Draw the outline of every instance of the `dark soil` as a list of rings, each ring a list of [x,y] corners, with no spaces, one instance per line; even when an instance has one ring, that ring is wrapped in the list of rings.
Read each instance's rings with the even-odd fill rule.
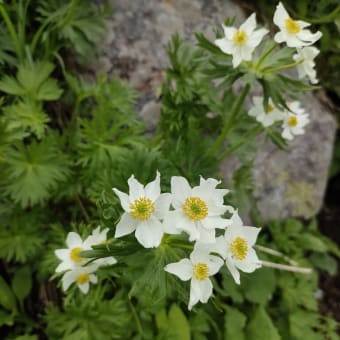
[[[336,177],[329,181],[323,208],[318,217],[320,229],[327,236],[340,246],[340,174],[336,176]],[[320,304],[321,313],[325,315],[331,315],[340,323],[340,259],[338,259],[338,272],[336,276],[331,276],[326,274],[320,275],[320,287],[324,293],[324,296]]]

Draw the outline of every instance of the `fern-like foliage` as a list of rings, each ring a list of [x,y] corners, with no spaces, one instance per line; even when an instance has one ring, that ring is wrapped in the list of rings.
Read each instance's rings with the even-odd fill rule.
[[[52,135],[45,139],[43,144],[33,141],[29,146],[23,143],[19,144],[15,147],[7,149],[5,156],[4,164],[2,169],[4,176],[1,180],[1,186],[5,194],[9,196],[14,202],[19,204],[24,208],[40,203],[51,197],[53,190],[57,188],[59,183],[65,181],[70,173],[68,157],[61,152],[58,139]]]

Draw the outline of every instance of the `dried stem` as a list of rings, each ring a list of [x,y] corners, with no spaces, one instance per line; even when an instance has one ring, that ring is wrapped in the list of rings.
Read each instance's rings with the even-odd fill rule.
[[[300,273],[307,274],[313,273],[312,272],[312,268],[303,267],[286,265],[276,263],[265,261],[260,261],[260,262],[264,267],[268,267],[282,270]]]

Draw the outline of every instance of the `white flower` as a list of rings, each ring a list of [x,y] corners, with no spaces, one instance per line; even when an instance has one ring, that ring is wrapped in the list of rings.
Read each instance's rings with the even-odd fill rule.
[[[295,135],[300,135],[305,133],[304,128],[309,122],[309,115],[305,111],[300,105],[301,104],[297,101],[287,104],[292,112],[286,110],[284,119],[282,127],[283,128],[282,137],[288,140],[292,140]]]
[[[55,255],[62,261],[56,269],[56,272],[60,272],[84,265],[88,260],[79,256],[79,253],[85,250],[91,250],[91,245],[88,239],[84,242],[78,234],[74,232],[69,232],[66,239],[66,244],[68,248],[64,249],[59,249],[55,250]]]
[[[101,231],[100,230],[100,226],[97,227],[97,228],[93,230],[92,234],[86,239],[86,242],[90,244],[92,246],[96,245],[105,244],[107,241],[107,234],[109,230],[110,229],[106,228]],[[110,256],[111,257],[102,258],[98,259],[93,262],[94,263],[100,266],[112,265],[116,263],[117,263],[117,261],[114,257]]]
[[[310,47],[306,47],[299,49],[297,49],[297,54],[293,54],[293,59],[296,61],[303,60],[302,64],[297,65],[298,74],[300,79],[305,77],[309,77],[311,84],[315,84],[319,81],[316,77],[316,70],[314,69],[315,65],[314,58],[318,55],[320,51],[316,48],[311,46]]]
[[[139,243],[143,245],[145,248],[158,247],[160,244],[164,231],[164,227],[161,221],[169,209],[171,199],[171,195],[167,193],[163,194],[160,193],[160,175],[158,171],[157,174],[156,179],[145,186],[145,187],[136,180],[133,175],[128,179],[129,189],[129,195],[126,194],[120,191],[115,188],[113,189],[119,198],[122,206],[125,211],[121,218],[121,219],[116,228],[115,237],[121,237],[135,231],[135,235]]]
[[[92,266],[82,267],[76,267],[73,269],[65,273],[62,278],[62,286],[64,291],[66,291],[72,283],[76,282],[77,285],[80,290],[85,294],[87,294],[89,290],[89,286],[90,282],[94,284],[96,284],[98,280],[96,275],[92,274],[95,270],[96,272],[97,266],[93,265]]]
[[[241,220],[236,212],[233,217],[233,224],[227,228],[224,236],[221,236],[216,239],[215,251],[225,259],[226,265],[237,284],[240,284],[240,275],[238,269],[244,272],[250,273],[261,267],[261,263],[259,260],[253,247],[256,241],[259,232],[262,228],[243,226],[242,220]]]
[[[301,47],[310,45],[316,42],[322,35],[320,31],[313,34],[310,30],[304,29],[311,25],[306,22],[298,20],[293,20],[289,15],[283,6],[281,2],[277,6],[273,20],[275,24],[279,27],[280,31],[275,35],[274,40],[279,43],[286,42],[288,47]]]
[[[215,44],[226,54],[231,54],[233,58],[232,62],[235,69],[243,60],[250,61],[254,50],[260,43],[264,36],[269,31],[263,28],[256,30],[256,16],[254,12],[239,28],[223,26],[225,36],[224,38],[215,40]]]
[[[190,310],[198,302],[206,303],[212,294],[213,286],[209,277],[215,275],[219,270],[223,264],[223,260],[217,256],[211,255],[198,247],[195,247],[194,251],[190,255],[190,259],[183,259],[175,263],[168,264],[164,269],[168,272],[178,276],[181,280],[186,281],[191,280],[190,291],[190,296],[188,308]]]
[[[283,112],[276,107],[275,107],[271,99],[269,99],[268,104],[266,109],[264,109],[263,102],[263,97],[255,96],[253,99],[254,106],[249,110],[248,114],[251,116],[255,117],[258,122],[259,122],[265,127],[271,126],[273,123],[279,120],[282,120],[283,116]]]
[[[165,222],[167,229],[170,229],[170,225],[179,230],[184,231],[189,234],[190,242],[195,240],[207,243],[211,243],[215,242],[215,228],[219,228],[224,229],[228,224],[230,220],[219,217],[228,210],[231,212],[235,211],[232,207],[223,205],[223,196],[227,194],[229,190],[223,189],[215,189],[220,182],[214,179],[210,178],[206,180],[201,177],[199,186],[191,188],[187,181],[184,177],[174,176],[171,179],[172,205],[175,210],[168,213]]]

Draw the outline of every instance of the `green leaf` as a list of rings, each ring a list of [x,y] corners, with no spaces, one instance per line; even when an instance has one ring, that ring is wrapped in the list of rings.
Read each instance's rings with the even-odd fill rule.
[[[17,307],[16,306],[16,300],[14,295],[8,284],[6,282],[2,276],[0,276],[0,305],[7,309],[7,310],[16,311]]]
[[[0,327],[4,326],[12,326],[14,323],[14,317],[13,313],[11,314],[2,310],[0,310]]]
[[[300,236],[297,240],[298,245],[299,245],[304,249],[322,253],[326,252],[328,249],[327,245],[319,238],[310,234],[311,233],[307,233],[300,235]]]
[[[12,198],[14,202],[18,203],[24,208],[41,203],[51,196],[53,190],[57,188],[59,183],[66,181],[68,175],[70,174],[68,158],[62,153],[56,139],[51,137],[45,139],[43,143],[33,142],[29,145],[20,144],[17,148],[13,148],[7,153],[5,158],[6,168],[6,172],[3,179],[5,183],[3,183],[5,193]]]
[[[15,274],[12,281],[12,289],[19,301],[22,301],[27,297],[31,290],[32,286],[32,274],[29,267],[25,266],[18,270]]]
[[[245,325],[247,320],[246,316],[237,309],[232,307],[226,306],[225,325],[225,340],[230,340],[228,339],[237,340],[244,340],[246,339],[244,331]]]
[[[169,339],[184,340],[190,340],[190,329],[188,321],[186,317],[182,311],[177,305],[173,304],[170,308],[168,319],[169,335]]]
[[[273,269],[269,268],[260,268],[254,272],[243,276],[241,282],[241,287],[247,300],[254,303],[266,304],[271,298],[275,290],[276,286],[276,278]]]
[[[313,265],[315,266],[319,269],[326,271],[331,275],[335,275],[337,272],[337,261],[331,256],[327,254],[319,254],[321,253],[316,254],[314,253],[309,258]]]
[[[256,310],[253,315],[251,320],[247,327],[247,335],[246,340],[262,340],[266,339],[275,340],[280,340],[281,338],[279,334],[277,329],[273,323],[272,320],[264,308],[260,306]]]

